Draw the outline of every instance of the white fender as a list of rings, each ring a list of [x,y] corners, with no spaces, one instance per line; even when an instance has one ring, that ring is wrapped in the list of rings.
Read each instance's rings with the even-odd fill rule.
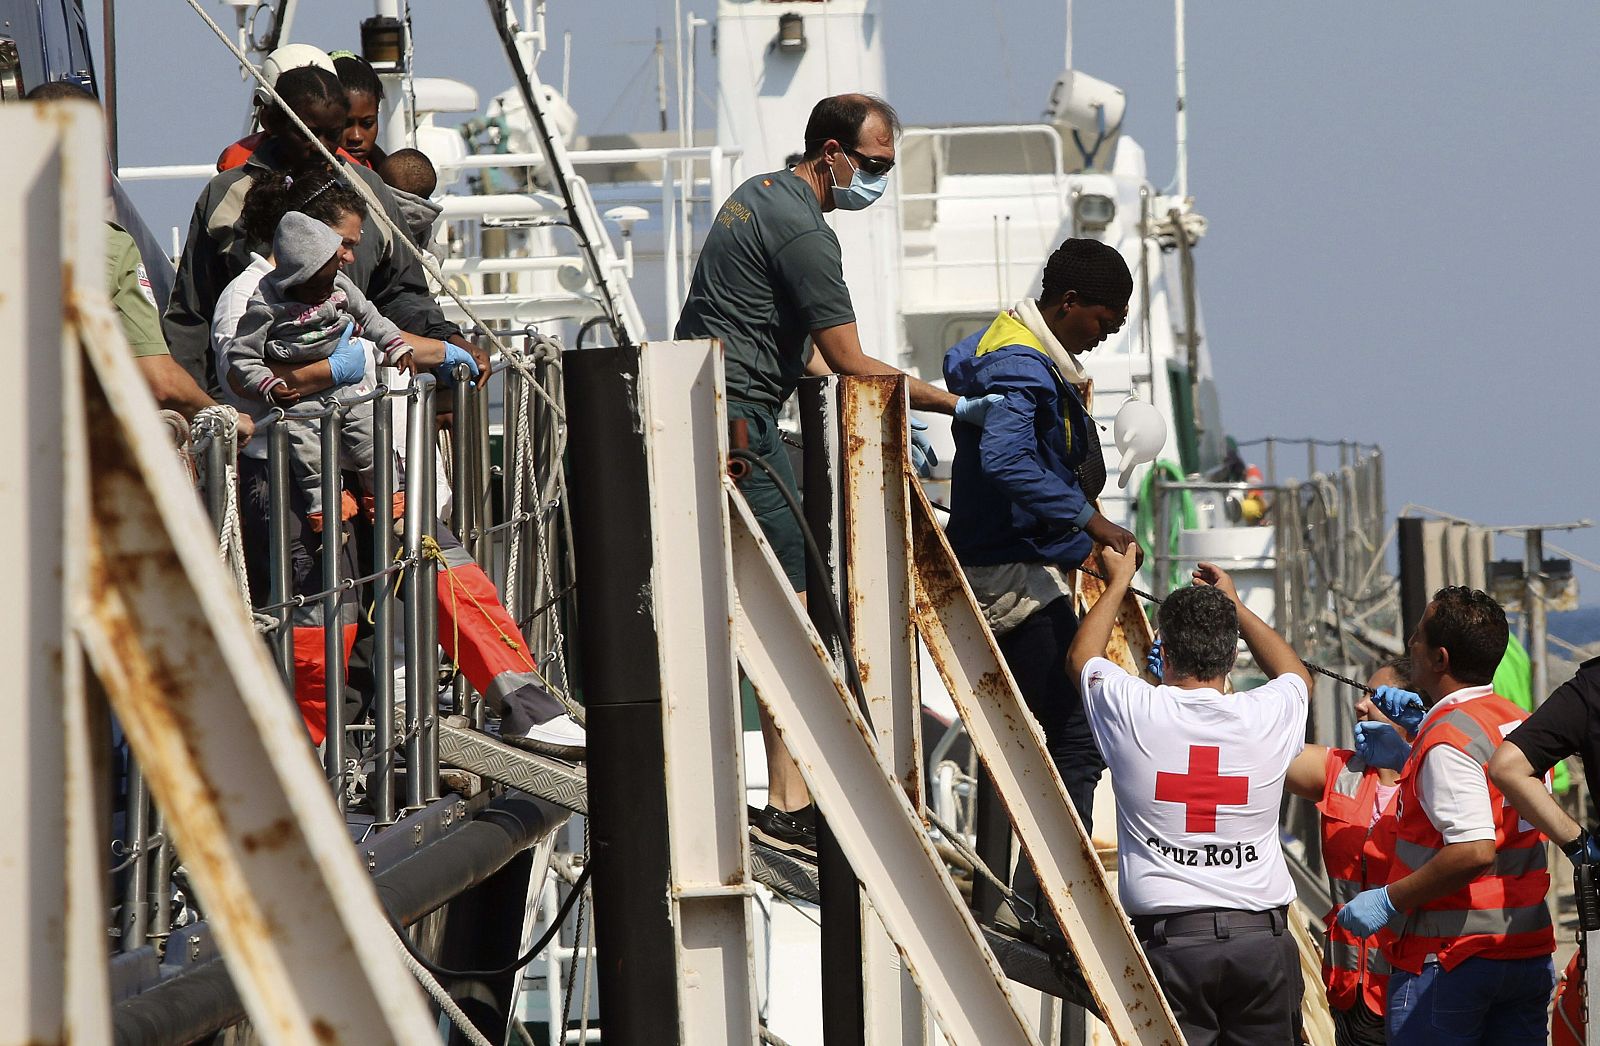
[[[1114,422],[1114,435],[1116,444],[1121,454],[1118,483],[1120,488],[1125,489],[1136,466],[1151,462],[1159,455],[1167,440],[1167,425],[1164,417],[1156,407],[1144,401],[1131,397],[1120,407]]]

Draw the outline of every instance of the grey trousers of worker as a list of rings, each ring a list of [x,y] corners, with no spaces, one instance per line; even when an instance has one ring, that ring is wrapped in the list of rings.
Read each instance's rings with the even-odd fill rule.
[[[287,420],[287,436],[290,453],[291,473],[295,483],[304,493],[309,514],[323,513],[321,433],[324,421],[300,421],[291,416]],[[342,414],[339,441],[341,471],[355,471],[360,475],[364,493],[371,493],[374,452],[373,427],[374,403],[367,401],[349,408]],[[317,409],[325,408],[338,400],[339,388],[301,397],[299,403]]]
[[[1287,930],[1277,935],[1266,929],[1235,930],[1224,940],[1212,935],[1146,940],[1142,943],[1159,982],[1190,1046],[1292,1046],[1300,1041],[1300,1013],[1304,988],[1295,938]]]

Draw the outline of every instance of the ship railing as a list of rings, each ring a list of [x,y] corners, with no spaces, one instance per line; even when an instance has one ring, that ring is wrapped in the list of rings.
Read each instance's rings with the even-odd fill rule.
[[[1267,445],[1270,465],[1264,481],[1213,482],[1196,478],[1174,481],[1158,477],[1151,485],[1155,526],[1150,571],[1156,594],[1163,594],[1182,581],[1188,567],[1202,560],[1271,574],[1269,620],[1305,657],[1332,656],[1344,662],[1356,655],[1358,668],[1391,651],[1376,635],[1393,622],[1382,615],[1394,609],[1383,557],[1387,547],[1382,454],[1376,446],[1330,441],[1319,445],[1340,448],[1340,462],[1301,480],[1289,478],[1273,482],[1278,447],[1309,445],[1309,441],[1276,439],[1241,442],[1240,447]],[[1240,538],[1233,553],[1207,554],[1204,541],[1185,540],[1185,536],[1228,529]],[[1178,499],[1201,502],[1205,517],[1198,529],[1180,527]],[[1261,515],[1253,525],[1241,518],[1241,507],[1247,499],[1259,500]],[[1306,460],[1314,468],[1318,463],[1313,445]]]
[[[570,557],[553,555],[564,508],[558,463],[562,448],[557,427],[537,405],[561,399],[559,358],[529,344],[524,372],[496,359],[491,382],[479,387],[462,364],[444,389],[431,374],[377,387],[368,395],[314,409],[276,409],[258,427],[253,441],[265,446],[269,504],[266,521],[265,598],[249,608],[289,694],[296,693],[296,626],[322,626],[326,723],[321,762],[338,806],[363,793],[376,831],[440,799],[438,727],[442,716],[453,711],[480,728],[488,716],[484,700],[457,670],[441,690],[439,664],[439,527],[446,523],[469,555],[489,574],[545,676],[565,688],[566,678],[550,669],[565,662],[559,617],[570,609]],[[122,775],[126,814],[112,846],[113,874],[121,877],[116,935],[126,953],[152,944],[160,955],[176,919],[194,915],[173,909],[175,855],[164,817],[149,796],[140,766],[130,753]],[[370,526],[359,515],[347,525],[335,525],[336,508],[325,513],[318,581],[295,592],[290,564],[294,529],[290,427],[315,429],[324,506],[338,506],[345,492],[339,430],[358,404],[372,407],[374,454]],[[220,412],[187,425],[175,415],[168,417],[177,452],[190,472],[237,580],[246,581],[235,529],[239,504],[236,434]],[[371,684],[362,715],[351,717],[346,699],[346,635],[352,605],[372,623]],[[503,426],[491,433],[491,398],[497,399]],[[393,517],[394,495],[404,491],[404,513]],[[449,428],[438,426],[439,407],[449,408]],[[239,594],[249,604],[248,583]],[[544,396],[527,387],[537,381]]]

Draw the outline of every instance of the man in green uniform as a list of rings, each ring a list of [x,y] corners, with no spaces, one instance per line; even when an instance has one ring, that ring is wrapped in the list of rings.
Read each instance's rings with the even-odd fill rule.
[[[844,282],[839,241],[822,216],[832,210],[861,210],[882,196],[895,161],[899,119],[888,103],[868,95],[848,94],[823,99],[813,108],[805,132],[805,150],[796,166],[747,179],[723,204],[705,239],[675,334],[678,339],[717,338],[723,346],[729,418],[746,423],[750,446],[793,488],[795,479],[779,440],[776,417],[805,374],[894,375],[901,371],[863,353],[848,286]],[[815,811],[800,775],[763,711],[762,723],[768,766],[770,805],[753,820],[759,830],[784,845],[814,846]],[[805,555],[799,527],[771,479],[757,468],[739,485],[796,592],[805,591]],[[963,400],[916,378],[908,378],[910,403],[914,409],[954,414],[960,420],[980,425],[989,400]]]
[[[201,409],[216,404],[172,357],[163,336],[153,293],[136,243],[128,233],[109,221],[106,230],[108,296],[119,317],[125,337],[137,365],[159,407],[174,410],[190,420]],[[238,418],[240,442],[248,442],[254,430],[251,418],[242,414]]]
[[[217,404],[172,357],[162,332],[160,317],[152,287],[135,241],[123,228],[108,219],[106,233],[107,293],[117,313],[127,342],[138,367],[159,408],[174,410],[189,420],[201,409]],[[34,87],[24,98],[30,102],[84,102],[98,106],[97,97],[79,85],[66,81],[53,81]],[[255,430],[250,418],[239,416],[239,443],[248,442]]]

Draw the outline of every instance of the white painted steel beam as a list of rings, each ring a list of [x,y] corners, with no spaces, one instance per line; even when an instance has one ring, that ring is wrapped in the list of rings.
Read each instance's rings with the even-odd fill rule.
[[[923,796],[916,634],[909,610],[912,596],[909,517],[905,468],[908,418],[904,378],[897,376],[846,377],[839,379],[845,572],[850,643],[858,666],[878,753],[887,771],[901,784],[920,818]],[[910,1046],[923,1043],[926,1021],[920,997],[884,926],[868,904],[863,907],[863,945],[865,1020],[869,1046],[892,1043]]]
[[[742,724],[732,626],[733,600],[727,505],[721,478],[726,475],[727,441],[720,349],[711,341],[645,344],[640,351],[640,406],[645,426],[654,548],[650,595],[658,631],[674,929],[679,959],[680,1043],[745,1045],[757,1039],[757,1008],[753,956],[753,888],[750,883],[742,759]]]
[[[75,422],[92,426],[88,584],[74,595],[73,620],[177,843],[256,1031],[269,1043],[423,1042],[437,1036],[423,997],[402,963],[372,883],[356,856],[300,720],[215,550],[217,543],[192,486],[183,474],[105,296],[82,285],[71,288],[69,305],[87,361],[86,417]],[[98,220],[102,208],[98,188],[81,206]],[[104,256],[96,253],[81,261],[98,272]],[[104,162],[97,137],[89,154]]]
[[[1078,961],[1116,1041],[1131,1044],[1178,1044],[1184,1040],[1127,918],[1110,889],[1106,874],[1045,750],[1043,735],[1023,702],[919,483],[910,485],[916,585],[916,615],[921,634],[1010,817],[1024,849],[1039,874],[1041,888]]]
[[[81,583],[84,565],[85,433],[82,425],[81,360],[65,310],[75,280],[103,280],[103,133],[92,106],[0,106],[0,136],[7,148],[6,175],[0,182],[0,229],[12,230],[0,259],[0,350],[11,374],[27,374],[27,390],[0,413],[0,496],[11,510],[0,515],[0,536],[11,558],[12,586],[0,606],[0,647],[11,679],[0,702],[7,728],[0,732],[0,787],[14,802],[0,828],[0,1011],[0,1043],[110,1042],[103,890],[104,848],[91,747],[99,739],[87,707],[81,650],[70,628],[69,592]]]
[[[784,576],[745,501],[728,480],[735,587],[738,601],[737,634],[739,657],[874,908],[902,952],[925,1001],[947,1038],[956,1046],[998,1046],[1038,1042],[1014,1006],[1004,976],[901,787],[879,759],[871,731]]]

